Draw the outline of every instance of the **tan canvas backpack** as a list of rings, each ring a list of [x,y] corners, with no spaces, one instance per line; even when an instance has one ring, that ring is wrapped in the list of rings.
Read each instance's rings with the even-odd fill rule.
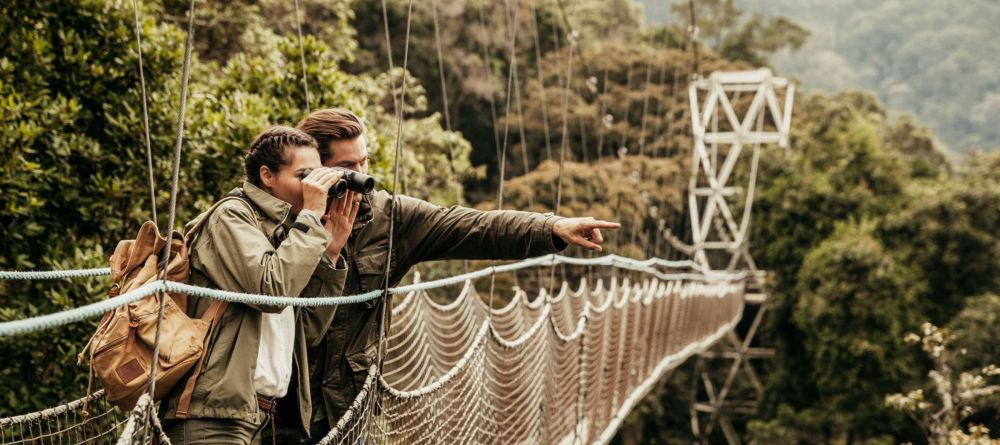
[[[95,373],[105,389],[107,400],[125,410],[132,409],[148,385],[156,338],[156,328],[161,294],[157,293],[120,307],[106,313],[84,351],[89,352],[91,379]],[[179,418],[185,418],[196,379],[199,374],[210,338],[228,305],[224,300],[213,300],[201,318],[191,318],[186,314],[187,295],[164,292],[163,313],[156,369],[154,400],[160,400],[193,368],[180,399],[177,412]],[[158,279],[159,263],[166,241],[152,221],[147,221],[141,227],[135,239],[120,241],[110,259],[110,263],[114,283],[109,291],[110,298],[129,292]],[[236,199],[247,202],[239,197],[228,197],[221,200],[195,220],[185,234],[175,231],[171,240],[170,256],[164,279],[179,282],[187,282],[189,274],[188,248],[200,229],[219,205],[227,200]]]

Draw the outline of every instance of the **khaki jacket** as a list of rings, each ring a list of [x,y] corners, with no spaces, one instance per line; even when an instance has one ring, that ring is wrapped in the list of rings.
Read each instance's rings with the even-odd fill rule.
[[[342,292],[347,272],[343,258],[337,267],[324,254],[331,237],[317,220],[304,215],[296,217],[290,214],[290,205],[245,181],[241,193],[247,200],[231,200],[220,205],[194,240],[191,251],[191,284],[231,291],[279,296],[340,296]],[[230,303],[210,343],[202,370],[194,388],[188,418],[211,418],[236,419],[258,423],[264,420],[258,408],[253,380],[258,355],[262,312],[280,312],[284,307]],[[336,311],[334,306],[296,308],[296,333],[293,356],[294,370],[288,393],[298,398],[297,423],[307,432],[311,406],[307,368],[302,362],[308,346],[315,346],[324,338]],[[167,419],[176,418],[176,406],[184,385],[179,383],[165,400],[162,411]],[[211,301],[206,298],[189,297],[188,314],[201,317]],[[285,230],[288,236],[275,247],[272,243]],[[230,194],[241,194],[239,188]]]
[[[555,216],[521,211],[483,211],[457,206],[445,208],[411,197],[399,196],[394,228],[393,255],[390,266],[389,287],[396,286],[412,266],[423,261],[447,259],[521,259],[562,251],[567,245],[552,235],[553,224],[560,218]],[[371,303],[340,306],[324,342],[310,349],[309,360],[313,397],[317,402],[312,421],[326,420],[331,429],[350,405],[362,387],[376,354],[380,329],[388,329],[389,319],[385,297]],[[341,256],[347,259],[349,270],[344,295],[353,295],[382,288],[388,250],[391,195],[380,190],[372,196],[372,219],[368,224],[355,228]]]

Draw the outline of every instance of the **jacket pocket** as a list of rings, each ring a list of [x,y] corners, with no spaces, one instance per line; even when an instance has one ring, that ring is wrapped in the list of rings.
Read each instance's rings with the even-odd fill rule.
[[[355,262],[358,272],[361,286],[364,292],[369,292],[375,290],[381,289],[385,275],[387,252],[381,249],[373,253],[361,252]],[[379,299],[375,299],[364,302],[368,308],[373,308]]]

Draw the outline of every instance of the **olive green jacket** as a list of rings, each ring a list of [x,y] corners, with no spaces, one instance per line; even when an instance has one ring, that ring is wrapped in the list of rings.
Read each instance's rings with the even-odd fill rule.
[[[390,287],[396,286],[412,266],[423,261],[447,259],[522,259],[560,251],[567,246],[563,241],[553,236],[552,229],[559,217],[538,213],[515,211],[483,211],[457,206],[445,208],[411,197],[399,196],[395,215],[393,251],[388,277]],[[361,389],[376,354],[379,329],[387,329],[389,322],[386,298],[366,304],[340,306],[324,342],[309,350],[309,360],[313,397],[317,401],[312,421],[326,420],[332,428],[347,409]],[[353,295],[381,288],[383,284],[389,241],[391,196],[380,190],[371,197],[372,211],[370,223],[355,227],[341,256],[347,259],[349,270],[344,295]]]
[[[196,236],[190,251],[191,284],[231,291],[279,296],[341,296],[347,272],[343,258],[336,267],[324,254],[331,237],[317,219],[304,215],[290,215],[290,205],[245,181],[242,190],[234,190],[230,195],[241,195],[246,199],[223,202]],[[262,312],[280,312],[285,307],[230,303],[209,344],[205,361],[193,391],[188,418],[210,418],[237,419],[256,423],[263,421],[263,415],[258,408],[254,380],[260,337]],[[308,376],[303,361],[308,346],[314,346],[324,338],[336,311],[334,306],[296,308],[296,335],[293,354],[294,369],[288,392],[299,399],[298,422],[306,431],[311,408]],[[165,400],[162,411],[167,419],[176,418],[177,403],[186,380],[182,380]],[[200,318],[212,301],[206,298],[189,297],[188,314]]]

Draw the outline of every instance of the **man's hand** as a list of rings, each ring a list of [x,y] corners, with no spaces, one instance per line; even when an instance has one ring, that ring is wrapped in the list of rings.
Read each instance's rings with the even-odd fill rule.
[[[602,251],[601,243],[604,241],[599,228],[616,229],[622,227],[619,223],[597,220],[592,217],[585,217],[583,218],[568,218],[562,219],[556,222],[553,227],[553,235],[557,236],[568,244],[575,245],[598,252]]]
[[[313,169],[302,181],[303,208],[313,211],[317,215],[322,215],[327,211],[326,207],[329,189],[341,179],[343,173],[334,169],[325,167]]]
[[[333,199],[327,214],[323,217],[324,227],[331,236],[331,240],[327,247],[326,253],[329,258],[336,264],[340,252],[346,243],[352,231],[354,222],[358,212],[360,203],[355,201],[355,192],[349,190],[346,195],[339,199]]]

